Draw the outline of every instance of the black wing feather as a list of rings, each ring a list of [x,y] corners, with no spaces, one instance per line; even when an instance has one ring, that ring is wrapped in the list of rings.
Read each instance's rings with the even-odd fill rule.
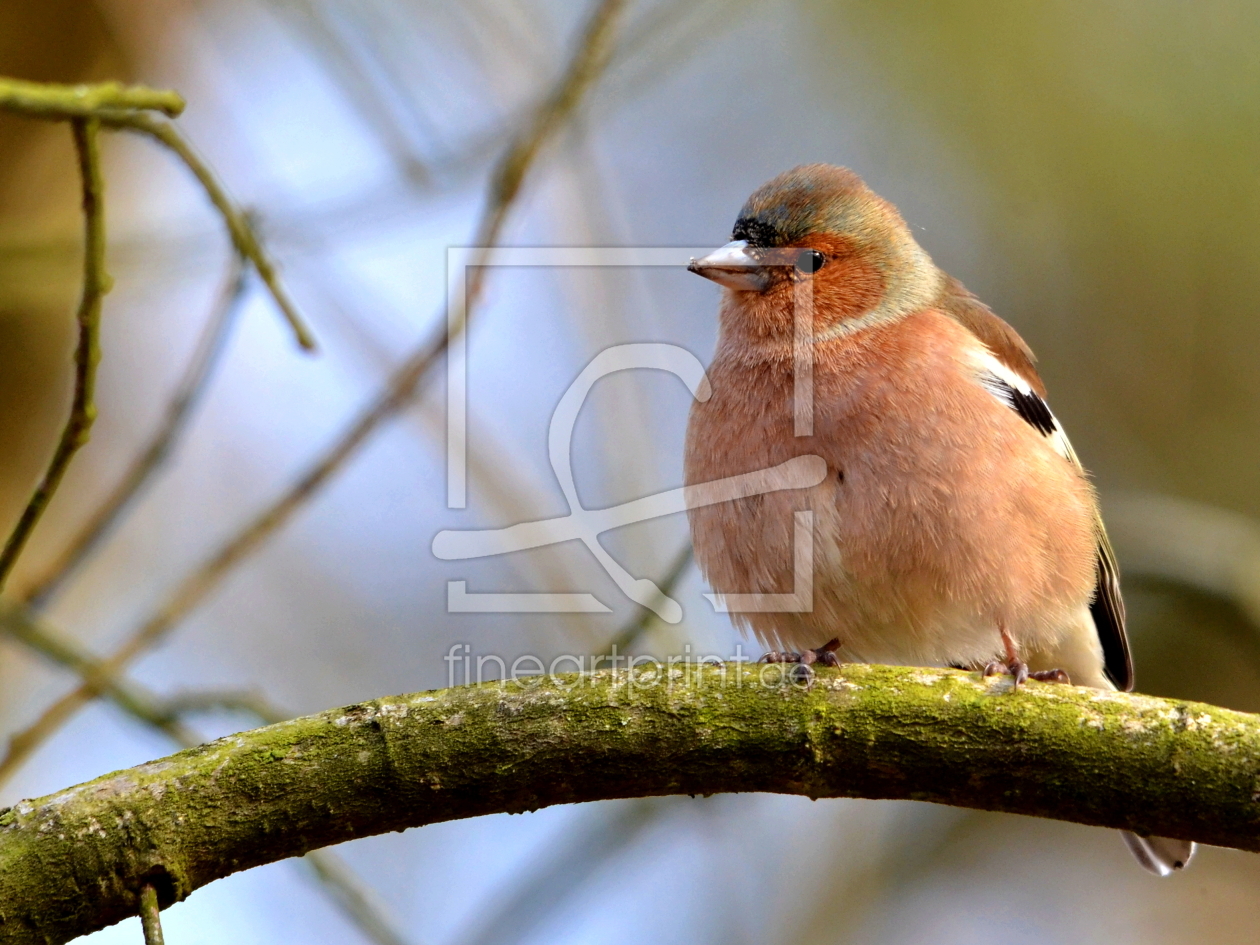
[[[1108,538],[1100,518],[1096,524],[1099,536],[1098,573],[1094,596],[1090,608],[1103,650],[1105,674],[1120,691],[1132,691],[1134,684],[1133,666],[1125,628],[1126,614],[1119,583],[1119,570]]]
[[[1103,651],[1105,674],[1120,691],[1131,691],[1134,683],[1133,667],[1125,626],[1125,609],[1120,589],[1118,566],[1101,518],[1097,517],[1095,523],[1098,545],[1096,584],[1090,610]],[[1080,469],[1080,463],[1045,401],[1036,392],[1019,390],[1000,377],[986,373],[981,382],[996,396],[1039,432],[1048,437],[1057,435],[1070,461]]]

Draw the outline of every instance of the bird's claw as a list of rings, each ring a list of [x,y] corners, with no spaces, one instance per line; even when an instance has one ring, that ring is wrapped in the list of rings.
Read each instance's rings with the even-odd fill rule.
[[[839,638],[833,638],[821,647],[805,650],[801,652],[781,651],[766,652],[758,662],[771,663],[792,663],[796,664],[789,674],[793,681],[807,687],[812,686],[814,675],[811,665],[817,663],[827,666],[839,667],[840,662],[834,651],[840,647]]]
[[[1051,669],[1053,670],[1036,671],[1029,674],[1029,678],[1037,681],[1062,684],[1071,684],[1071,680],[1069,674],[1065,671],[1061,669]]]
[[[1071,682],[1069,675],[1063,670],[1057,669],[1030,672],[1026,663],[1021,660],[1010,662],[991,661],[985,665],[983,676],[987,677],[999,674],[1005,674],[1014,676],[1013,691],[1018,689],[1020,685],[1030,679],[1042,682],[1067,684]]]
[[[834,638],[820,647],[806,650],[802,652],[780,651],[768,652],[761,657],[759,662],[770,663],[794,663],[801,664],[806,667],[816,662],[826,666],[839,666],[840,662],[835,652],[840,646],[839,638]]]
[[[984,677],[1002,674],[1014,676],[1012,691],[1017,690],[1029,677],[1029,671],[1026,663],[1021,660],[1006,661],[991,661],[985,665]]]

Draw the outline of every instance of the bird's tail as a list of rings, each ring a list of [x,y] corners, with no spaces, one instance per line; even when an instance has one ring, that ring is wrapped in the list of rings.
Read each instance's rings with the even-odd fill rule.
[[[1158,837],[1142,837],[1129,831],[1121,831],[1122,839],[1140,865],[1150,872],[1158,876],[1167,876],[1187,865],[1195,853],[1196,843],[1189,841]]]

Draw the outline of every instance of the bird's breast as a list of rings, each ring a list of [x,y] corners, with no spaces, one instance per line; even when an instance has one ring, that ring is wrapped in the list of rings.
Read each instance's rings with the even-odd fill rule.
[[[843,339],[817,352],[813,368],[813,434],[795,436],[793,404],[795,381],[789,358],[758,359],[734,343],[722,342],[710,371],[711,399],[693,406],[687,436],[685,472],[689,485],[767,468],[802,454],[824,457],[829,473],[821,484],[689,511],[697,562],[717,592],[785,592],[792,586],[792,512],[813,512],[815,573],[814,616],[749,615],[741,619],[764,639],[814,647],[834,635],[828,628],[841,627],[851,636],[903,634],[901,661],[950,661],[938,637],[947,622],[1028,628],[1029,633],[1089,601],[1094,575],[1093,495],[1088,482],[1031,427],[977,384],[968,354],[975,337],[946,317],[929,312]],[[878,646],[867,640],[865,658]],[[895,645],[882,658],[899,656]]]

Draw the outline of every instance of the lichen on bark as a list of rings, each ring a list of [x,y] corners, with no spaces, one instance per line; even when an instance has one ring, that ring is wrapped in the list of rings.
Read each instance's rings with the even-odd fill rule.
[[[820,797],[901,798],[1036,815],[1260,851],[1260,718],[1212,706],[1035,682],[1012,694],[1009,679],[956,671],[856,665],[818,670],[810,686],[798,685],[780,665],[690,666],[535,678],[384,698],[231,736],[0,812],[0,943],[63,942],[137,913],[141,888],[152,883],[165,906],[230,873],[357,837],[494,812],[522,812],[556,804],[652,795],[766,791]]]

